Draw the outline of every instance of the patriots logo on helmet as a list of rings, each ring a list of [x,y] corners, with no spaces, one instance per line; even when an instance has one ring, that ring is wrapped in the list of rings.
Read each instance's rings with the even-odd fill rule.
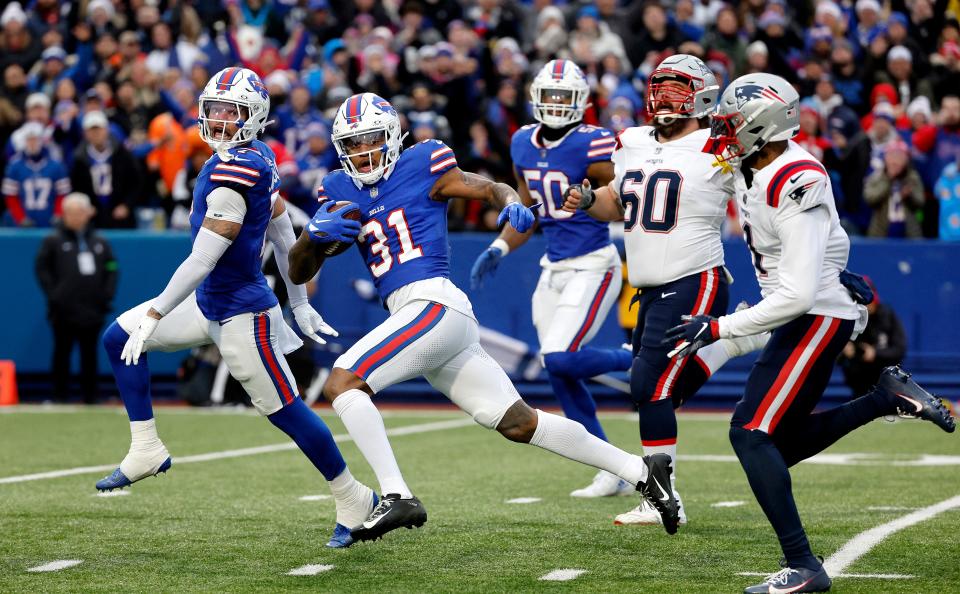
[[[736,88],[735,95],[738,108],[742,108],[749,100],[761,97],[762,95],[763,87],[756,84],[746,84]]]
[[[263,99],[267,99],[269,96],[267,89],[258,76],[252,74],[248,77],[248,81],[255,92],[256,91]]]

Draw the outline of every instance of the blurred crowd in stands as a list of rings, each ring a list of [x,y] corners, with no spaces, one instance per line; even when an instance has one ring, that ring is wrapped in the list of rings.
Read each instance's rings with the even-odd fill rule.
[[[437,137],[454,147],[462,168],[514,183],[508,148],[512,132],[533,120],[528,102],[528,84],[543,63],[558,56],[576,61],[588,75],[593,91],[585,122],[617,130],[645,123],[645,78],[663,57],[678,52],[701,56],[724,84],[747,72],[772,72],[795,84],[802,96],[801,133],[796,140],[824,162],[831,174],[838,210],[851,235],[960,240],[960,0],[742,0],[734,3],[715,0],[557,2],[544,0],[26,0],[4,3],[0,16],[0,134],[4,223],[9,226],[50,226],[60,214],[60,200],[72,191],[88,195],[96,208],[97,228],[186,228],[194,179],[210,152],[196,132],[196,98],[210,76],[226,66],[242,65],[262,75],[271,97],[273,122],[267,137],[277,155],[284,198],[309,215],[314,211],[314,190],[324,173],[339,166],[329,139],[329,125],[338,105],[351,94],[370,90],[390,100],[402,115],[409,143]],[[496,221],[480,204],[462,202],[451,209],[451,229],[486,230]]]

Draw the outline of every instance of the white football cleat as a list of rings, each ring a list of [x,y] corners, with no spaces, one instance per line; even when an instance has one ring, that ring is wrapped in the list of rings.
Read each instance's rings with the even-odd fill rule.
[[[587,498],[591,498],[633,495],[636,491],[635,487],[619,477],[606,471],[599,471],[595,476],[591,484],[583,488],[575,490],[570,493],[570,497]]]
[[[643,500],[641,504],[635,508],[627,512],[617,515],[614,520],[614,525],[661,525],[662,521],[660,513],[647,501]],[[679,524],[684,525],[687,523],[684,506],[678,493],[674,490],[673,492],[678,504],[679,520]]]

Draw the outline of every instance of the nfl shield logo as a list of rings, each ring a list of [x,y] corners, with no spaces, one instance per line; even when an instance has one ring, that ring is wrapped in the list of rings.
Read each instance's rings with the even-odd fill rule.
[[[372,198],[376,198],[378,194],[378,188],[376,187],[371,187],[369,191],[370,197]]]

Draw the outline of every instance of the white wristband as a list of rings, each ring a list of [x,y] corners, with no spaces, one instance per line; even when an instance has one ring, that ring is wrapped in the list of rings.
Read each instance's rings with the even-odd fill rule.
[[[489,247],[498,249],[502,252],[502,256],[508,255],[510,251],[510,248],[506,241],[500,238],[498,238],[493,241]]]

